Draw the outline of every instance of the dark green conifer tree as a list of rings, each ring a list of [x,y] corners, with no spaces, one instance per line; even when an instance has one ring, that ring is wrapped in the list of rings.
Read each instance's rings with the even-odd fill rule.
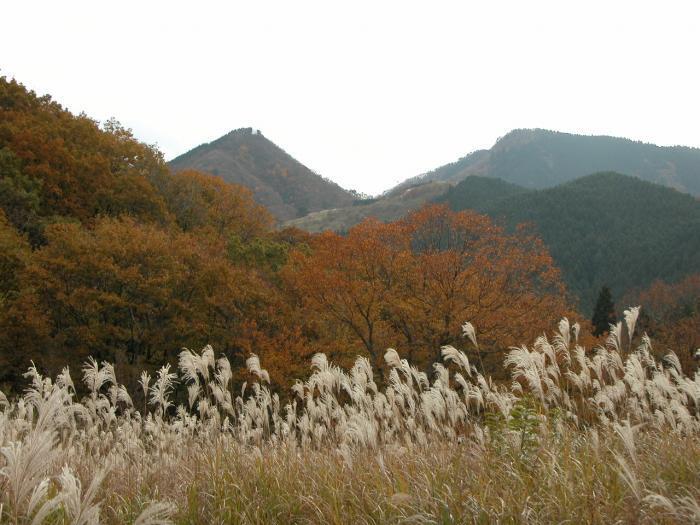
[[[609,330],[609,325],[617,322],[614,305],[609,287],[603,286],[601,289],[596,302],[592,317],[593,333],[595,336],[599,336]]]

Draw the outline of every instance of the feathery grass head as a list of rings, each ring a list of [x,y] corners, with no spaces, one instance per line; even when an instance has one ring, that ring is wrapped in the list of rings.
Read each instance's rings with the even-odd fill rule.
[[[446,345],[441,348],[441,355],[443,359],[447,362],[451,361],[459,365],[461,369],[471,376],[471,367],[468,359],[466,355],[462,352],[450,345]]]
[[[623,314],[627,328],[630,344],[633,338],[634,331],[636,323],[637,322],[641,306],[637,306],[624,310]]]
[[[156,379],[153,385],[150,389],[150,403],[159,407],[163,415],[172,404],[169,397],[173,390],[177,377],[176,373],[170,373],[170,364],[166,364],[158,370]]]
[[[622,322],[618,322],[615,324],[610,324],[609,334],[606,340],[606,344],[617,352],[621,352],[622,346]]]
[[[269,383],[270,380],[268,372],[261,367],[260,360],[258,356],[253,353],[246,361],[246,365],[249,372],[257,377],[258,379]]]
[[[113,365],[103,361],[101,368],[95,359],[91,355],[83,366],[83,380],[93,396],[96,396],[99,391],[103,386],[116,383]]]
[[[479,347],[478,346],[476,335],[475,328],[472,323],[467,321],[462,326],[463,336],[468,337],[469,339],[475,347]]]
[[[389,367],[396,368],[401,368],[401,362],[400,357],[396,350],[392,348],[388,348],[384,355],[384,359],[386,363]]]
[[[171,519],[176,510],[175,505],[169,502],[162,502],[156,501],[148,504],[139,515],[134,522],[134,525],[170,525],[173,523]]]

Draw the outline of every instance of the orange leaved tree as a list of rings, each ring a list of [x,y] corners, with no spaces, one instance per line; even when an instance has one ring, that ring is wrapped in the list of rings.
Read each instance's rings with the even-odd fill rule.
[[[346,236],[324,233],[311,241],[309,249],[293,251],[286,276],[320,348],[368,353],[377,367],[381,367],[383,353],[387,347],[394,346],[413,361],[425,366],[434,361],[442,345],[452,344],[464,345],[461,326],[466,321],[472,322],[478,329],[480,348],[489,353],[531,338],[549,328],[550,322],[569,310],[559,272],[541,241],[523,228],[509,233],[485,216],[469,212],[453,212],[444,206],[428,206],[395,223],[385,224],[370,219],[351,229]]]

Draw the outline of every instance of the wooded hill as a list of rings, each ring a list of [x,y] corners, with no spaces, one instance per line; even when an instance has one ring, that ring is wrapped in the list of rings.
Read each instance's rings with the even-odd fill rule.
[[[311,171],[261,134],[259,130],[243,128],[231,132],[209,143],[202,144],[169,162],[170,167],[174,170],[194,169],[220,177],[227,182],[243,185],[251,190],[256,201],[266,207],[276,218],[283,221],[303,216],[310,212],[346,206],[350,205],[357,196],[333,182]]]
[[[602,285],[608,284],[616,297],[635,289],[645,288],[658,279],[673,282],[700,270],[700,200],[675,190],[616,173],[598,173],[546,190],[529,190],[498,179],[472,176],[459,183],[437,200],[447,203],[454,210],[469,209],[484,213],[512,228],[519,223],[530,223],[546,244],[556,263],[561,269],[568,289],[579,297],[582,311],[589,312]]]

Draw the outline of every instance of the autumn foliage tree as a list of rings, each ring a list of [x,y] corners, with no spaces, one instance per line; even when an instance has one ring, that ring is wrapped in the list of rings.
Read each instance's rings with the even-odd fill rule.
[[[267,210],[253,201],[252,192],[246,188],[227,183],[219,178],[192,170],[185,170],[173,175],[162,177],[158,184],[169,209],[173,214],[176,222],[182,231],[216,235],[225,237],[236,236],[244,241],[248,241],[269,231],[273,223],[272,217]]]
[[[321,344],[325,347],[341,344],[370,355],[375,365],[381,367],[383,353],[388,346],[395,346],[408,355],[412,361],[426,365],[434,360],[442,345],[463,343],[460,326],[467,319],[477,325],[484,349],[495,350],[495,340],[514,344],[544,330],[549,320],[567,310],[563,287],[557,270],[541,242],[522,229],[510,234],[484,216],[468,212],[451,212],[446,206],[430,206],[422,209],[395,223],[387,224],[369,220],[350,230],[346,237],[326,232],[311,242],[310,251],[298,250],[293,253],[288,273],[288,282]],[[333,334],[335,343],[318,334]]]
[[[371,357],[375,366],[381,366],[381,356],[386,348],[390,327],[385,315],[386,293],[403,268],[399,259],[406,251],[390,244],[396,240],[401,241],[400,235],[391,235],[391,230],[401,228],[397,225],[385,225],[370,219],[352,229],[346,237],[330,232],[326,232],[311,240],[310,249],[296,249],[291,255],[291,261],[285,272],[286,282],[302,309],[301,315],[307,320],[307,329],[317,338],[324,340],[327,349],[336,359],[353,358],[352,352],[360,349]],[[345,346],[348,341],[355,343],[349,346],[355,350],[349,351]],[[334,334],[329,339],[321,334]]]
[[[674,283],[657,280],[646,289],[636,293],[630,293],[624,298],[625,304],[638,304],[642,307],[639,323],[639,330],[647,333],[655,341],[655,348],[661,358],[669,350],[676,351],[686,373],[691,373],[698,365],[695,355],[700,346],[700,274],[694,274]]]
[[[285,308],[278,290],[253,268],[233,263],[228,258],[222,242],[175,230],[164,230],[155,225],[139,223],[130,217],[98,219],[91,230],[74,223],[60,223],[45,228],[46,244],[35,252],[21,274],[26,287],[23,300],[13,304],[14,310],[23,312],[13,317],[14,330],[22,332],[27,324],[42,318],[44,324],[42,350],[44,364],[79,366],[88,356],[131,364],[174,360],[182,347],[200,348],[210,343],[240,366],[251,352],[267,356],[276,380],[283,382],[282,371],[291,369],[294,352],[302,351],[295,342],[301,336],[284,314]],[[279,359],[275,352],[289,353],[286,359]],[[28,365],[28,358],[15,366]]]
[[[401,328],[405,344],[412,355],[421,348],[434,354],[422,358],[434,361],[440,347],[459,340],[462,323],[468,320],[478,327],[483,348],[492,348],[498,341],[509,346],[542,331],[542,321],[567,310],[559,273],[542,242],[522,228],[510,234],[487,217],[471,212],[451,212],[446,206],[432,206],[415,212],[402,221],[404,235],[410,246],[409,268],[403,272],[404,278],[395,289],[398,296],[388,306],[389,315]]]

